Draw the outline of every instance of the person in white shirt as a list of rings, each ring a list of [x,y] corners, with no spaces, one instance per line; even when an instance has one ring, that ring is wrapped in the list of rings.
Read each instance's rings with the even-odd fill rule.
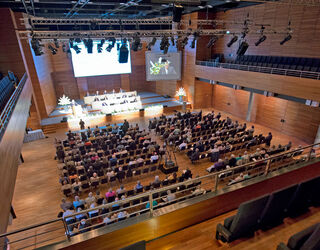
[[[159,157],[155,151],[154,156],[153,154],[150,158],[152,163],[153,162],[154,162],[158,160],[159,158]]]
[[[95,198],[92,193],[91,191],[88,195],[89,196],[85,199],[85,203],[86,203],[88,207],[93,203],[94,203],[96,199]]]

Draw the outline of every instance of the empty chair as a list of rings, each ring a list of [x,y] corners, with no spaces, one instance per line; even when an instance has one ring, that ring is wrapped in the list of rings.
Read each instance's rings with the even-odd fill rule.
[[[277,250],[313,250],[320,249],[320,223],[317,223],[295,234],[289,238],[287,245],[283,244],[285,243],[280,243],[277,248]]]
[[[267,229],[278,225],[282,223],[285,216],[286,210],[288,208],[291,198],[294,194],[297,189],[298,185],[295,185],[284,189],[282,189],[271,194],[265,208],[262,213],[260,221],[260,227],[263,229]]]
[[[225,218],[224,225],[218,223],[216,231],[216,239],[225,242],[231,242],[241,237],[246,236],[251,236],[258,227],[261,213],[265,206],[268,200],[269,194],[264,196],[247,202],[242,203],[239,207],[237,214],[226,219]]]

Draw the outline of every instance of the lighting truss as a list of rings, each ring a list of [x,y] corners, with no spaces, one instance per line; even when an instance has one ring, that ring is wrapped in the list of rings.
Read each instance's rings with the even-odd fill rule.
[[[190,36],[190,30],[156,30],[158,31],[150,30],[129,30],[125,31],[115,30],[101,30],[99,31],[31,31],[19,31],[19,35],[21,39],[28,39],[32,37],[37,39],[46,40],[52,40],[56,39],[61,40],[68,40],[71,38],[76,38],[85,39],[89,38],[96,39],[102,39],[106,37],[114,37],[119,39],[124,38],[133,38],[137,33],[141,38],[150,37],[162,37],[165,35],[169,37],[174,36]],[[223,29],[207,29],[203,30],[198,30],[199,36],[223,35],[227,32]]]

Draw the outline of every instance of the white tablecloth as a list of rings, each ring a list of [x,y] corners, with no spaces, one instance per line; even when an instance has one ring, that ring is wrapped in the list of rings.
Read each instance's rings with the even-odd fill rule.
[[[25,134],[24,141],[25,142],[36,141],[34,140],[44,139],[45,137],[45,136],[42,130],[41,129],[37,129],[39,130],[29,131],[28,134]]]

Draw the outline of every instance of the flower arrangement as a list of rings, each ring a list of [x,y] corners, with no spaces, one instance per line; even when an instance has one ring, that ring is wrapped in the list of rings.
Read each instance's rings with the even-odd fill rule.
[[[68,96],[63,95],[63,96],[59,98],[58,103],[58,104],[62,106],[69,105],[71,104],[71,102],[70,98],[66,97]]]
[[[176,96],[180,96],[178,97],[182,96],[186,96],[186,92],[184,88],[182,87],[180,88],[176,91]]]

